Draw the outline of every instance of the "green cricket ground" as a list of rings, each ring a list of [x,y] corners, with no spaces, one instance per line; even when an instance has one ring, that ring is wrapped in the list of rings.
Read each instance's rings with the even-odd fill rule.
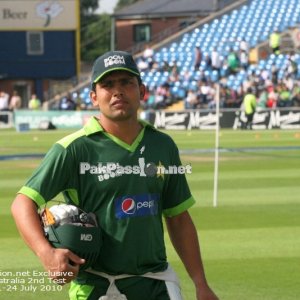
[[[300,131],[290,130],[244,131],[221,130],[220,134],[217,206],[213,205],[215,154],[215,132],[209,131],[191,130],[193,131],[168,131],[179,147],[183,164],[192,164],[192,173],[186,175],[197,204],[190,211],[198,231],[207,278],[211,286],[222,300],[299,300],[300,290],[300,152]],[[50,299],[62,300],[67,298],[68,286],[61,287],[49,281],[37,258],[27,247],[18,234],[10,212],[10,206],[16,193],[37,166],[49,147],[56,141],[70,132],[65,130],[17,132],[11,129],[0,131],[0,258],[0,299]],[[166,241],[169,260],[179,275],[185,300],[195,300],[194,287],[179,259],[174,251],[166,233]]]

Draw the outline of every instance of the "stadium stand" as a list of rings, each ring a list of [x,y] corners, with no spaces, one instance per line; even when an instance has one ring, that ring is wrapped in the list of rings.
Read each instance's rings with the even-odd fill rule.
[[[226,62],[230,51],[240,52],[240,45],[243,40],[253,49],[263,42],[267,42],[271,33],[277,30],[282,33],[293,27],[299,27],[300,19],[300,6],[298,0],[253,0],[242,6],[194,29],[190,32],[183,34],[181,38],[154,51],[153,61],[151,61],[152,68],[145,68],[142,72],[142,79],[151,91],[169,82],[173,103],[183,99],[189,90],[196,90],[199,81],[203,76],[211,82],[221,81],[228,88],[237,91],[246,80],[252,75],[259,75],[264,71],[266,77],[271,78],[273,65],[277,67],[278,79],[282,79],[286,73],[287,67],[291,58],[290,53],[283,53],[279,55],[271,54],[265,59],[251,64],[245,68],[239,68],[235,73],[230,73],[229,67]],[[219,53],[222,64],[220,71],[214,70],[204,58],[210,56],[214,49]],[[84,87],[77,92],[73,96],[81,99],[83,107],[90,108],[89,87]],[[194,70],[194,50],[198,45],[201,49],[202,57],[199,69]],[[292,58],[297,67],[296,78],[300,78],[300,55],[296,52]],[[178,77],[170,83],[169,79],[175,63],[178,69]],[[142,56],[137,58],[139,64],[143,60]]]

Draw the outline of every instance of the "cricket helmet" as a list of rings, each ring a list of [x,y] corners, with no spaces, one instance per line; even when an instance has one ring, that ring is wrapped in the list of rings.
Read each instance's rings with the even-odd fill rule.
[[[95,214],[91,213],[86,213],[74,205],[60,204],[59,205],[55,205],[49,208],[44,208],[41,213],[41,217],[46,237],[53,247],[58,248],[63,248],[68,249],[80,257],[85,259],[85,263],[79,268],[84,269],[92,266],[96,261],[99,255],[102,243],[102,235],[100,227],[98,225]]]

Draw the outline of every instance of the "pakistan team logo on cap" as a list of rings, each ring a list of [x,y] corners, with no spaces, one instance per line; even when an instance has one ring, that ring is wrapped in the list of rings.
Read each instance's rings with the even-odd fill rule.
[[[126,65],[125,59],[124,56],[118,55],[114,55],[112,56],[107,57],[109,58],[104,59],[104,66],[107,67],[114,65]]]
[[[44,27],[50,26],[49,25],[52,19],[57,17],[63,10],[63,7],[56,1],[44,1],[36,6],[36,11],[38,16],[46,20],[45,21]]]

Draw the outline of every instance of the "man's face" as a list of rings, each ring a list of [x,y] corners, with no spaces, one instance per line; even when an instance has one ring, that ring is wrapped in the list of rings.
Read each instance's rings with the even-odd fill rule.
[[[134,118],[135,120],[137,117],[137,111],[139,107],[141,98],[143,98],[145,91],[144,85],[139,85],[137,77],[136,77],[125,71],[116,71],[110,73],[97,83],[95,91],[91,91],[90,96],[93,103],[94,107],[99,107],[102,117],[115,121],[122,121]]]

